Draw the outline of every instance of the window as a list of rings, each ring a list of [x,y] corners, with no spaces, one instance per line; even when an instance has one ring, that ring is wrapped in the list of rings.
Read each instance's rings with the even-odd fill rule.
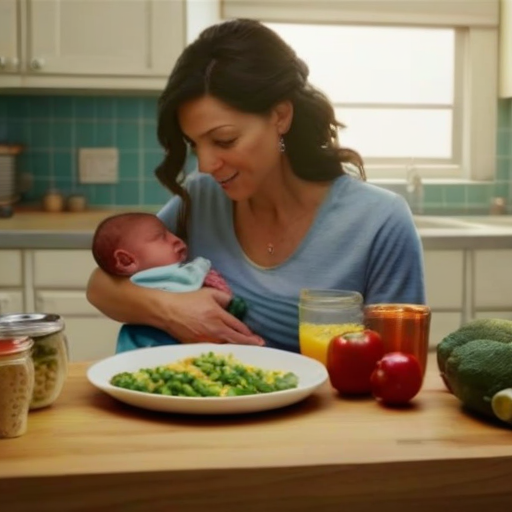
[[[340,143],[361,153],[365,162],[369,179],[403,179],[411,159],[423,178],[439,180],[459,179],[484,181],[494,179],[496,159],[498,44],[499,0],[464,0],[465,9],[460,8],[460,0],[425,2],[421,0],[394,1],[390,0],[320,0],[313,2],[290,0],[221,0],[223,18],[250,17],[261,20],[280,34],[309,65],[311,82],[326,93],[335,106],[338,119],[348,127],[340,131]]]
[[[310,71],[310,82],[325,92],[334,104],[338,119],[347,127],[340,132],[341,145],[359,150],[367,164],[384,164],[403,167],[412,160],[417,164],[457,165],[460,161],[461,133],[455,120],[460,113],[461,81],[456,75],[456,51],[462,52],[461,38],[457,38],[456,29],[326,25],[276,24],[267,24],[282,36],[308,64]]]

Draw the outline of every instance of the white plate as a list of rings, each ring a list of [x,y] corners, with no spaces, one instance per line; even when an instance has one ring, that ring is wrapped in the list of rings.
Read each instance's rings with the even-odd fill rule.
[[[301,355],[276,349],[253,346],[205,344],[190,344],[156,347],[121,353],[100,361],[89,368],[87,374],[89,381],[98,388],[113,397],[128,404],[146,409],[167,412],[194,414],[240,414],[275,409],[295,403],[309,396],[328,379],[326,368],[315,360]],[[242,362],[266,369],[292,371],[298,376],[299,382],[297,388],[269,393],[234,397],[188,397],[166,396],[129,390],[113,386],[109,382],[114,375],[121,372],[131,372],[170,363],[187,357],[196,356],[209,351],[221,354],[231,353]]]

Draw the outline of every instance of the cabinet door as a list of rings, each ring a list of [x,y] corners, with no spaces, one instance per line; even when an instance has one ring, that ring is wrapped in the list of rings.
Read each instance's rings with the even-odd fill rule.
[[[24,312],[23,296],[23,292],[19,290],[0,289],[0,315],[14,313],[20,313]]]
[[[20,59],[18,41],[18,23],[17,0],[2,0],[0,3],[0,81],[2,74],[9,73],[18,72]]]
[[[101,313],[88,303],[83,290],[37,290],[35,294],[36,310],[39,312],[59,314],[63,318],[69,346],[71,360],[75,361],[82,360],[93,360],[109,356],[114,354],[117,336],[121,324],[104,317]]]
[[[0,287],[5,286],[15,287],[22,286],[23,282],[22,275],[22,260],[21,251],[11,250],[2,250],[0,253]]]
[[[503,98],[512,98],[512,0],[501,0],[500,11],[500,24],[499,41],[500,49],[499,54],[500,58],[499,69],[499,95]]]
[[[475,310],[484,311],[512,311],[512,250],[479,250],[475,251],[475,271],[474,304]]]
[[[431,349],[435,348],[444,337],[458,329],[461,325],[462,319],[461,313],[453,312],[446,312],[432,311],[429,341],[429,346]]]
[[[117,336],[121,324],[106,318],[84,318],[69,316],[65,316],[65,330],[68,341],[69,351],[71,361],[93,361],[114,355],[115,351]]]
[[[166,76],[184,46],[185,34],[183,0],[29,0],[28,21],[28,32],[29,66],[33,73],[126,76]]]
[[[63,291],[53,290],[36,290],[35,295],[35,299],[36,309],[38,312],[59,314],[64,317],[67,315],[73,315],[86,317],[93,316],[101,316],[101,313],[88,302],[86,298],[85,291],[79,290],[67,290]]]
[[[427,302],[432,309],[456,309],[460,310],[463,306],[464,298],[464,277],[463,250],[428,250],[424,252],[425,282]]]
[[[501,319],[512,320],[512,311],[511,310],[507,311],[475,311],[475,318],[480,319]]]
[[[33,252],[33,276],[35,288],[60,289],[85,289],[91,273],[96,266],[91,251],[87,250],[37,250]]]

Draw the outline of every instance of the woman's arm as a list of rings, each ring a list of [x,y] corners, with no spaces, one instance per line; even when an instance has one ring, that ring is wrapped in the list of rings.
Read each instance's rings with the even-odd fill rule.
[[[194,292],[176,293],[140,287],[132,283],[128,278],[111,276],[100,269],[95,269],[89,280],[87,290],[87,298],[91,304],[108,317],[123,323],[149,325],[165,331],[175,338],[183,342],[212,342],[263,345],[263,340],[252,333],[246,325],[224,310],[230,300],[231,296],[218,290],[206,287]]]

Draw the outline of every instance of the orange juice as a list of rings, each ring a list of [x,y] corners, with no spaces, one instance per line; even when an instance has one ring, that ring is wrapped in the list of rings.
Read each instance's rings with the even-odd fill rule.
[[[329,343],[333,337],[350,332],[363,331],[365,326],[356,323],[334,324],[324,324],[300,323],[299,328],[299,334],[300,350],[301,354],[313,358],[326,365],[327,361],[327,350]]]

